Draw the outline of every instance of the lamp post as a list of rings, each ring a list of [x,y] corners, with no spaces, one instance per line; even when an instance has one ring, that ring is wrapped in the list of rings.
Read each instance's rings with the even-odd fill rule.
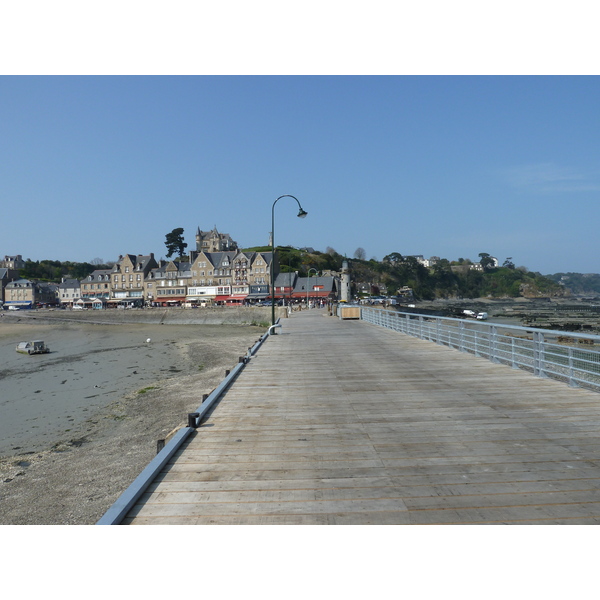
[[[275,258],[274,251],[275,253],[274,232],[274,212],[276,203],[282,198],[287,197],[293,198],[298,203],[299,211],[296,217],[303,218],[309,213],[303,210],[298,199],[291,195],[282,195],[275,200],[272,206],[272,218],[271,241],[272,256],[271,265],[271,306],[272,310],[271,312],[272,320],[271,324],[275,326],[275,289],[274,285],[275,279]]]
[[[318,272],[315,268],[310,268],[308,271],[307,279],[308,277],[307,286],[307,292],[306,297],[307,311],[309,308],[309,294],[310,276],[310,271],[314,271],[318,278]]]

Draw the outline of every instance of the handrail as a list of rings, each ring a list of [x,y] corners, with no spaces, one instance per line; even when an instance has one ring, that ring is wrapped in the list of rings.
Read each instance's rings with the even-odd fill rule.
[[[116,525],[120,524],[126,515],[168,461],[179,448],[187,438],[195,429],[187,426],[178,431],[170,441],[154,458],[148,465],[124,492],[119,497],[101,518],[97,521],[96,525]]]
[[[264,342],[270,336],[266,332],[255,344],[232,370],[228,372],[224,380],[212,391],[195,412],[188,414],[188,427],[182,427],[120,496],[101,518],[97,521],[96,525],[119,525],[130,510],[174,454],[194,430],[199,427],[204,416],[230,386]]]
[[[455,318],[361,307],[360,318],[365,321],[455,349],[489,359],[493,362],[528,371],[539,377],[548,377],[562,381],[573,387],[581,386],[600,392],[600,335],[577,333]]]

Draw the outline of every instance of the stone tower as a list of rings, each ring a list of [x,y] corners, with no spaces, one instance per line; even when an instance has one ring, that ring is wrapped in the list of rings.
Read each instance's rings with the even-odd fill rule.
[[[349,302],[351,298],[350,289],[350,276],[348,264],[347,260],[344,260],[342,264],[341,279],[340,302]]]

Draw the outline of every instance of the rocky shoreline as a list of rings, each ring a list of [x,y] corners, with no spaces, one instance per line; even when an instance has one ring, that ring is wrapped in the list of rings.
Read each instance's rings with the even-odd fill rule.
[[[174,377],[157,378],[143,387],[126,394],[90,415],[86,420],[71,428],[45,449],[0,458],[0,524],[94,524],[154,457],[158,440],[164,439],[186,423],[187,413],[196,409],[201,402],[202,395],[214,389],[225,376],[225,370],[232,368],[264,331],[264,327],[249,325],[227,325],[220,327],[207,327],[200,342],[186,344],[185,352],[191,360],[180,363],[189,365]],[[197,364],[200,349],[202,353],[202,370],[190,367]]]
[[[461,309],[470,309],[476,312],[487,312],[489,316],[489,321],[528,327],[533,327],[571,332],[588,333],[596,335],[600,334],[600,302],[595,298],[562,297],[560,298],[502,298],[492,299],[488,298],[439,300],[419,302],[414,309],[408,309],[415,312],[428,311],[439,316],[444,316],[461,318]],[[399,306],[398,311],[407,310]]]

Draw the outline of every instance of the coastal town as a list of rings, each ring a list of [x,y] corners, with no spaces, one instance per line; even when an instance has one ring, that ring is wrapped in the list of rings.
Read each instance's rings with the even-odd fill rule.
[[[315,272],[312,277],[301,277],[297,272],[280,272],[278,252],[241,251],[229,234],[219,232],[216,227],[206,233],[198,228],[196,235],[196,250],[192,251],[182,260],[156,260],[154,253],[121,255],[112,268],[95,270],[83,279],[63,279],[60,284],[21,278],[18,271],[26,265],[21,255],[7,256],[0,263],[1,299],[6,310],[14,310],[41,307],[56,307],[80,309],[135,308],[159,306],[186,307],[261,305],[271,302],[271,276],[274,281],[274,295],[277,302],[282,304],[309,303],[319,306],[337,298],[340,284],[340,274],[333,271]]]
[[[0,307],[7,311],[37,308],[64,308],[74,310],[90,310],[163,307],[182,308],[236,307],[272,305],[273,298],[278,306],[322,307],[335,301],[413,308],[416,302],[455,301],[462,305],[467,298],[470,305],[461,307],[473,311],[472,300],[479,298],[499,300],[526,298],[533,300],[570,298],[570,282],[580,285],[579,295],[594,297],[594,276],[581,276],[571,273],[546,276],[516,266],[509,257],[503,263],[486,252],[479,253],[479,262],[466,259],[450,260],[436,256],[389,254],[380,261],[374,258],[366,260],[364,249],[358,248],[351,261],[328,246],[324,253],[311,248],[282,247],[273,249],[271,238],[268,245],[242,249],[229,233],[221,233],[216,227],[206,232],[197,227],[194,249],[186,251],[182,227],[166,235],[167,259],[155,257],[154,253],[120,255],[116,261],[105,263],[100,259],[87,263],[24,260],[21,254],[4,256],[0,263]],[[456,311],[445,306],[443,314],[456,317]]]

